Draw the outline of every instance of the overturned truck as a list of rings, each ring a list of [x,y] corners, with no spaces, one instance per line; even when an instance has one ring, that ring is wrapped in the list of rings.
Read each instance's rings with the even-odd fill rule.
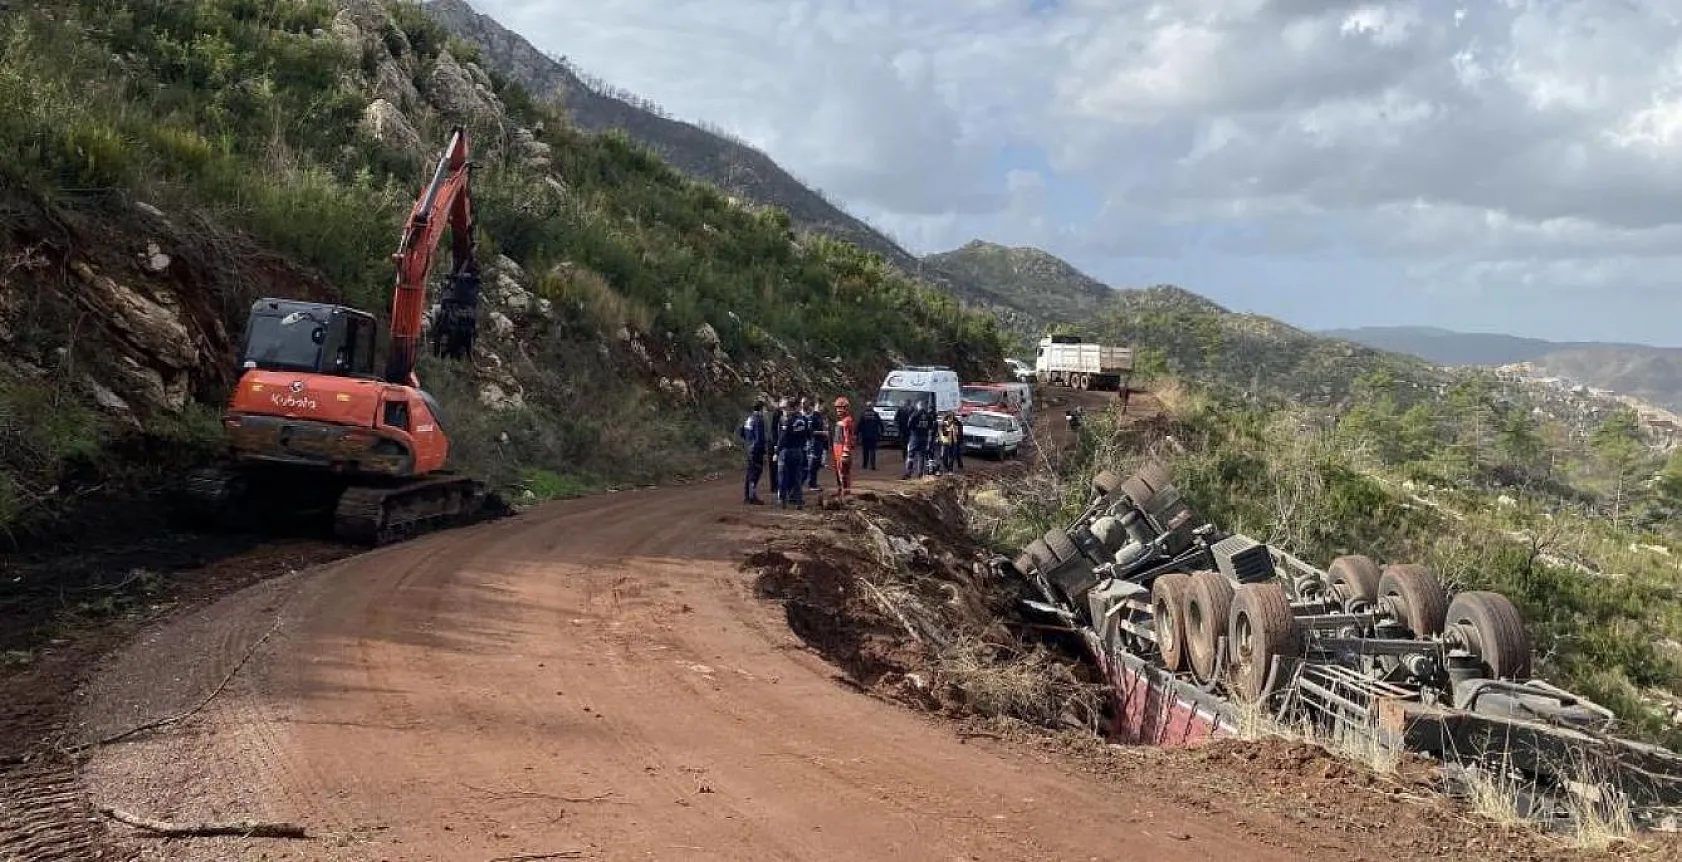
[[[1153,461],[1125,480],[1105,470],[1092,479],[1090,503],[1068,528],[1052,528],[1005,567],[1030,581],[1044,601],[1029,601],[1031,608],[1078,632],[1109,679],[1117,700],[1112,734],[1121,741],[1176,746],[1233,734],[1257,717],[1382,750],[1417,752],[1443,761],[1449,775],[1479,773],[1515,790],[1522,808],[1535,817],[1563,819],[1598,808],[1627,812],[1640,826],[1673,828],[1682,806],[1682,757],[1666,749],[1616,737],[1612,711],[1532,676],[1531,645],[1518,608],[1499,592],[1467,591],[1450,596],[1431,571],[1414,564],[1380,565],[1364,555],[1339,556],[1324,570],[1242,534],[1228,534],[1198,516],[1177,490],[1166,467]]]

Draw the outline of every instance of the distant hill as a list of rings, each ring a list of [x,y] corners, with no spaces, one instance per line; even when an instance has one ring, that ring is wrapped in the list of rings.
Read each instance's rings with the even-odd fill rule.
[[[1431,327],[1400,326],[1323,330],[1317,334],[1351,341],[1380,349],[1413,355],[1435,363],[1447,365],[1484,365],[1493,366],[1533,361],[1562,347],[1559,343],[1546,340],[1489,333],[1466,333]]]
[[[1427,327],[1369,327],[1324,331],[1319,334],[1382,349],[1412,355],[1440,364],[1494,366],[1527,363],[1538,373],[1566,378],[1584,384],[1630,395],[1672,410],[1682,410],[1682,349],[1613,342],[1563,342],[1485,333],[1467,333]]]
[[[1182,288],[1164,285],[1147,288],[1118,290],[1087,329],[1099,339],[1133,345],[1146,351],[1145,363],[1160,361],[1172,372],[1209,385],[1231,389],[1259,398],[1278,397],[1309,404],[1335,404],[1348,397],[1357,378],[1373,372],[1385,371],[1402,384],[1426,391],[1444,385],[1451,379],[1431,365],[1416,358],[1312,333],[1261,315],[1235,312]]]
[[[1264,316],[1236,313],[1185,289],[1166,285],[1140,289],[1115,289],[1046,251],[1030,247],[1008,247],[977,240],[959,248],[923,258],[923,276],[937,282],[950,278],[953,289],[968,302],[992,308],[1017,334],[1036,338],[1050,327],[1072,330],[1082,335],[1145,349],[1145,360],[1204,383],[1264,397],[1273,396],[1313,403],[1328,403],[1344,399],[1357,376],[1382,368],[1420,387],[1433,387],[1447,378],[1428,363],[1415,358],[1311,333]]]
[[[924,256],[921,272],[925,279],[947,286],[967,302],[993,310],[1008,327],[1023,335],[1038,336],[1050,325],[1088,320],[1115,294],[1109,286],[1085,274],[1058,257],[1034,247],[1008,247],[976,239],[955,250]]]
[[[1536,361],[1551,354],[1574,350],[1650,351],[1663,349],[1638,344],[1605,342],[1563,342],[1493,333],[1468,333],[1433,327],[1397,326],[1323,330],[1317,334],[1353,341],[1376,348],[1409,354],[1443,365],[1482,365],[1493,366]]]
[[[486,64],[543,100],[554,103],[576,126],[591,133],[619,129],[653,151],[682,172],[753,203],[781,207],[796,227],[845,240],[878,253],[907,273],[916,270],[917,258],[884,234],[837,207],[775,163],[769,156],[721,131],[670,118],[651,102],[592,79],[563,60],[551,58],[518,34],[476,10],[465,0],[425,0],[423,9],[454,36],[482,51]]]

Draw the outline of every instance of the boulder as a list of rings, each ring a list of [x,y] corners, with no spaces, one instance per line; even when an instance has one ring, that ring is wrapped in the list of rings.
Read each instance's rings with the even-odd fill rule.
[[[153,363],[169,369],[186,369],[198,365],[199,358],[191,332],[180,317],[179,304],[170,292],[160,289],[147,296],[96,271],[88,263],[77,261],[70,266],[86,289],[77,292],[78,298],[111,325],[122,337]]]
[[[423,144],[418,133],[399,108],[386,98],[377,98],[366,107],[362,118],[361,129],[388,148],[405,152],[418,152],[422,150]]]
[[[523,393],[517,390],[511,392],[504,389],[497,383],[488,381],[481,384],[479,395],[481,404],[494,411],[501,411],[520,408],[524,406]]]
[[[161,273],[167,269],[172,262],[171,257],[163,252],[157,242],[149,241],[145,250],[137,254],[143,267],[151,273]]]
[[[500,101],[491,90],[475,81],[470,73],[447,50],[440,53],[427,79],[426,96],[439,111],[456,121],[491,125],[499,122],[504,112]]]

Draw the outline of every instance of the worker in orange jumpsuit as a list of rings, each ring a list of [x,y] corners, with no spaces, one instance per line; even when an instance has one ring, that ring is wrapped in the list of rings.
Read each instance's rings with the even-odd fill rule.
[[[839,486],[838,496],[845,496],[851,488],[851,454],[856,444],[856,435],[855,422],[850,412],[850,400],[843,396],[836,399],[833,406],[836,414],[836,419],[831,444],[832,463],[837,474]]]

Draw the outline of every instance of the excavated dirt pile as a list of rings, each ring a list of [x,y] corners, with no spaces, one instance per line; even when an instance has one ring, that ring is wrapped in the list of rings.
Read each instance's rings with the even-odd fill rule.
[[[861,493],[817,529],[791,534],[750,555],[744,567],[758,571],[757,592],[783,604],[791,631],[844,671],[852,684],[912,706],[958,718],[1007,718],[1052,727],[1098,727],[1106,699],[1071,643],[1025,623],[1016,613],[1023,584],[993,574],[988,555],[967,535],[959,488],[944,486],[927,495]]]

